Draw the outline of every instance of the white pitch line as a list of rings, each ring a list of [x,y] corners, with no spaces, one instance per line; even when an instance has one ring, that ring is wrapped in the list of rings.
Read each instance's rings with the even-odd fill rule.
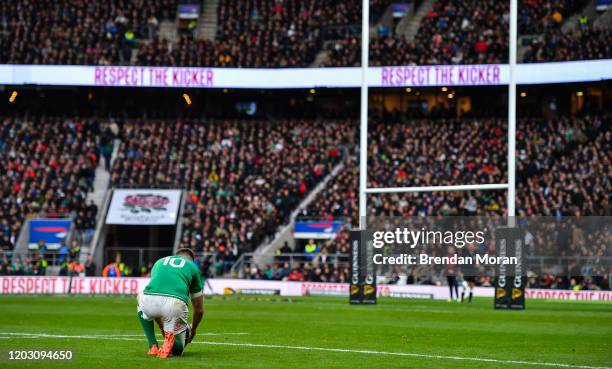
[[[207,333],[198,333],[198,336],[238,336],[247,335],[250,333],[242,332],[241,332],[219,333],[205,332]],[[90,336],[101,337],[110,337],[108,336],[117,337],[145,337],[144,333],[142,334],[122,334],[96,335],[92,335]]]
[[[589,369],[612,369],[609,367],[600,367],[577,365],[557,363],[537,362],[533,362],[513,360],[504,360],[480,358],[464,357],[436,355],[423,354],[399,352],[391,352],[367,350],[329,348],[309,347],[263,344],[236,343],[222,342],[212,342],[194,342],[203,344],[214,345],[241,346],[263,348],[279,348],[296,350],[317,351],[337,352],[348,353],[356,353],[376,355],[404,356],[437,359],[459,360],[470,361],[487,362],[507,364],[536,365],[558,367],[572,368]]]
[[[285,345],[263,344],[240,343],[201,341],[195,341],[191,344],[200,344],[225,346],[248,347],[297,350],[306,351],[316,351],[346,353],[355,353],[373,355],[390,356],[413,357],[432,359],[451,360],[482,362],[504,364],[528,365],[554,367],[584,369],[612,369],[612,367],[601,367],[558,363],[542,362],[535,362],[516,360],[507,360],[467,357],[436,355],[401,352],[392,352],[367,350],[331,348],[295,346]],[[30,338],[42,337],[55,338],[99,339],[137,341],[142,339],[112,336],[84,335],[62,335],[26,333],[0,332],[1,335],[24,336]]]
[[[121,337],[145,337],[144,333],[142,334],[107,334],[105,335],[101,334],[80,336],[66,335],[52,335],[41,333],[25,333],[5,332],[7,333],[0,332],[0,336],[1,335],[24,336],[34,338],[42,338],[46,337],[55,338],[98,338]],[[233,335],[238,336],[247,335],[250,333],[242,332],[216,333],[209,332],[204,333],[198,333],[198,336],[220,336]]]

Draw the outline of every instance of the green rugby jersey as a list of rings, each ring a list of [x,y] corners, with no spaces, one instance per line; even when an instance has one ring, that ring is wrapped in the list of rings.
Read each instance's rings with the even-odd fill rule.
[[[195,298],[203,293],[203,284],[201,274],[195,263],[188,259],[181,256],[170,256],[159,259],[154,265],[151,272],[151,279],[148,285],[144,289],[143,293],[149,295],[159,295],[177,298],[187,303],[189,302],[190,298]]]

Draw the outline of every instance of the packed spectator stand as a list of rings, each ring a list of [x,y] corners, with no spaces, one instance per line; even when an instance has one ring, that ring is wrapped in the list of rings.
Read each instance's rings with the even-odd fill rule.
[[[355,121],[244,121],[136,120],[122,125],[120,151],[110,174],[114,186],[181,186],[189,189],[181,245],[212,254],[224,265],[220,273],[226,273],[240,253],[250,251],[288,221],[289,214],[312,188],[330,173],[333,166],[341,162],[344,167],[300,215],[328,219],[345,218],[347,229],[357,225],[358,203],[358,166],[354,137]],[[93,228],[96,214],[85,201],[98,160],[101,128],[95,119],[17,118],[2,120],[2,165],[8,176],[4,176],[3,225],[3,249],[11,250],[23,221],[29,213],[71,213],[78,228]],[[517,136],[517,215],[610,215],[612,135],[609,118],[587,117],[558,119],[528,118],[519,120]],[[493,118],[433,119],[421,118],[402,122],[373,119],[370,125],[369,182],[370,187],[455,184],[457,178],[468,179],[470,183],[499,183],[505,178],[505,120]],[[505,193],[500,190],[437,193],[380,195],[370,198],[371,213],[379,215],[405,216],[424,215],[499,215],[505,213]],[[314,280],[345,280],[341,265],[316,262],[306,262],[298,274]],[[348,250],[347,234],[343,232],[335,240],[322,244],[320,256],[346,254]],[[284,275],[282,263],[262,270],[250,265],[244,276],[255,278]],[[51,163],[43,173],[35,170],[40,163]],[[34,121],[42,127],[43,132],[33,128]]]
[[[1,2],[0,7],[0,31],[3,35],[0,39],[0,63],[31,64],[60,64],[123,65],[130,64],[132,49],[136,40],[148,37],[153,20],[175,19],[177,0],[90,1],[78,0],[41,1],[19,0],[12,2]]]
[[[582,118],[563,118],[553,121],[540,118],[526,118],[519,121],[517,131],[517,216],[609,216],[612,212],[610,197],[612,193],[612,172],[609,167],[612,162],[612,137],[610,117],[603,118],[587,116]],[[456,126],[443,121],[419,120],[399,124],[376,122],[371,123],[370,135],[368,187],[395,187],[419,185],[438,185],[457,184],[453,180],[469,178],[468,183],[501,183],[505,175],[505,149],[503,119],[473,119],[455,120]],[[412,193],[369,196],[369,214],[378,216],[499,215],[505,214],[506,199],[504,191],[468,191],[462,192]],[[328,186],[307,209],[302,211],[301,216],[328,219],[344,219],[349,226],[358,226],[358,185],[359,171],[357,157],[351,156],[344,160],[345,169],[329,182]],[[343,233],[341,237],[321,243],[321,249],[330,254],[348,252],[347,234]],[[462,137],[451,127],[463,127],[466,133],[473,132],[486,133],[481,139],[464,137],[459,144],[446,136]],[[416,146],[410,135],[424,126],[428,128],[418,136],[424,138]],[[575,283],[590,285],[590,280],[574,278]],[[412,280],[421,278],[420,283],[433,283],[421,276],[413,275]],[[536,277],[531,280],[532,286],[544,286]],[[587,249],[585,256],[596,256],[594,249]],[[484,127],[482,131],[468,128],[471,124]],[[556,282],[560,285],[568,284],[570,279]],[[431,182],[419,182],[426,178],[435,179]],[[607,280],[597,282],[608,287]],[[437,144],[442,145],[434,150],[429,149]],[[428,149],[418,150],[419,145]]]
[[[110,172],[113,186],[183,186],[189,189],[181,243],[199,252],[214,253],[223,266],[219,273],[226,273],[240,253],[252,250],[288,221],[290,212],[339,162],[345,166],[301,215],[347,220],[347,228],[358,224],[358,165],[354,143],[354,122],[289,120],[280,122],[151,120],[141,119],[123,125],[118,158]],[[309,67],[322,49],[329,53],[322,67],[360,66],[360,32],[338,32],[334,40],[326,43],[323,35],[343,27],[360,27],[361,7],[342,0],[331,4],[318,0],[253,1],[221,0],[217,9],[218,27],[214,40],[198,39],[191,34],[181,34],[174,40],[166,40],[157,33],[159,21],[176,19],[177,0],[84,2],[22,0],[0,3],[0,63],[247,67]],[[93,230],[98,209],[86,202],[103,143],[102,130],[95,119],[3,117],[0,128],[0,158],[2,202],[0,209],[0,249],[12,250],[24,220],[33,214],[73,217],[77,230]],[[517,211],[519,215],[610,215],[611,134],[609,117],[561,118],[554,120],[527,118],[519,120],[517,143]],[[453,184],[457,178],[472,183],[501,183],[506,176],[505,120],[496,118],[435,120],[425,118],[391,122],[374,120],[370,125],[370,187]],[[438,0],[422,21],[413,41],[396,34],[371,39],[370,65],[505,63],[508,55],[508,2],[488,0],[474,1]],[[519,7],[519,35],[534,35],[523,62],[567,61],[612,58],[610,29],[580,19],[580,25],[565,31],[563,24],[579,14],[586,2],[578,0],[523,0]],[[504,191],[470,191],[423,194],[402,194],[371,196],[372,212],[382,215],[499,215],[505,212],[506,200]],[[297,269],[280,264],[261,269],[250,265],[243,274],[250,278],[325,281],[345,281],[349,273],[342,267],[316,259]],[[349,250],[345,231],[337,239],[322,244],[321,256],[344,254]],[[390,1],[371,1],[372,25],[380,18]],[[10,270],[39,270],[34,259],[19,261]],[[6,272],[10,263],[7,259],[0,266]],[[548,278],[537,285],[556,284]]]
[[[567,18],[576,13],[580,12],[589,2],[585,0],[523,0],[519,2],[518,12],[518,30],[520,35],[540,34],[551,28],[559,28]]]
[[[558,29],[549,30],[543,34],[541,38],[533,41],[525,55],[525,62],[567,61],[578,60],[584,60],[607,59],[612,58],[612,48],[611,44],[612,36],[612,30],[609,28],[605,29],[586,28],[575,31],[565,33]]]
[[[62,119],[46,117],[3,117],[0,121],[0,170],[3,174],[0,180],[2,195],[0,210],[0,222],[2,229],[1,248],[6,251],[13,248],[24,220],[33,215],[44,214],[48,217],[59,217],[74,216],[76,228],[82,230],[94,228],[97,209],[86,201],[87,193],[92,190],[94,171],[99,159],[97,140],[101,129],[96,121],[76,118],[72,119]]]
[[[158,31],[160,21],[175,19],[178,2],[174,0],[89,2],[81,1],[46,1],[38,4],[28,0],[0,3],[0,63],[24,64],[153,65],[235,67],[309,67],[321,50],[328,50],[327,58],[321,62],[322,66],[358,66],[360,62],[360,6],[342,0],[331,4],[319,0],[253,1],[222,0],[217,10],[218,25],[215,40],[200,39],[192,33],[179,32],[175,39],[165,39]],[[371,39],[371,65],[507,63],[509,10],[507,1],[480,0],[470,3],[457,0],[437,0],[422,21],[414,39],[408,39],[402,34],[392,33]],[[611,58],[609,27],[597,28],[582,19],[578,29],[564,31],[561,26],[581,11],[586,2],[578,0],[524,0],[519,7],[519,35],[536,35],[525,55],[525,62],[537,62]],[[376,23],[389,5],[390,1],[372,1],[372,25]],[[347,26],[356,31],[346,31]]]
[[[331,170],[341,159],[341,147],[351,144],[352,136],[348,121],[279,121],[275,122],[239,120],[207,121],[137,121],[123,124],[122,142],[112,170],[111,184],[118,187],[133,186],[157,187],[164,186],[188,189],[181,246],[190,247],[199,252],[215,252],[223,259],[233,260],[239,253],[252,250],[268,237],[274,234],[277,227],[287,222],[291,211]]]

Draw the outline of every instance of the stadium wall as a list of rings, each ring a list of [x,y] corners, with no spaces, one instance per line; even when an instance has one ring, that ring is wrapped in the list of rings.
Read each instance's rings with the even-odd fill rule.
[[[147,285],[149,278],[114,278],[92,277],[74,277],[71,282],[69,277],[9,276],[11,277],[0,277],[0,295],[39,294],[68,294],[70,289],[72,294],[113,295],[135,295]],[[304,296],[311,295],[344,296],[348,297],[349,285],[336,283],[298,282],[228,279],[209,279],[206,284],[205,293],[210,294],[226,295],[235,294],[255,295]],[[416,285],[377,285],[377,294],[381,297],[435,299],[442,300],[448,298],[448,287],[444,286]],[[612,291],[580,291],[537,289],[527,289],[525,293],[528,299],[612,302]],[[476,287],[473,294],[478,297],[493,297],[494,291],[493,287]]]

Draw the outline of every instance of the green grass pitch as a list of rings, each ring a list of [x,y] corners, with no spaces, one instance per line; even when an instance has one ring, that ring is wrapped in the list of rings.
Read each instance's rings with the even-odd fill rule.
[[[347,298],[325,297],[283,298],[215,297],[205,300],[205,317],[194,343],[188,346],[183,356],[164,360],[146,357],[146,342],[136,318],[135,297],[15,296],[2,296],[0,303],[0,368],[26,367],[31,368],[99,368],[114,367],[123,369],[160,367],[175,368],[473,368],[612,367],[612,304],[581,302],[549,302],[528,300],[526,311],[494,311],[491,299],[477,299],[470,305],[437,301],[381,299],[376,306],[349,306]],[[8,361],[8,351],[22,349],[73,350],[75,358],[71,361]]]

